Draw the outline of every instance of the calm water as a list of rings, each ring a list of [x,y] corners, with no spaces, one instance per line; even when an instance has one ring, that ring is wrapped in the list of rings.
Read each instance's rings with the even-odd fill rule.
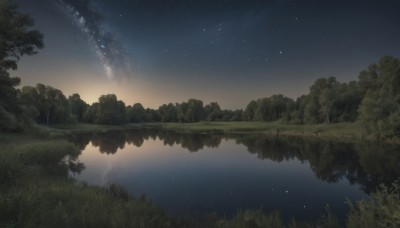
[[[368,193],[376,188],[381,182],[388,183],[400,178],[400,149],[395,147],[370,145],[365,143],[359,145],[316,140],[306,140],[294,137],[276,139],[254,134],[189,134],[152,130],[136,130],[138,131],[114,132],[105,134],[77,135],[69,139],[83,149],[78,161],[84,164],[84,169],[72,174],[77,179],[95,185],[103,186],[114,183],[122,186],[135,197],[144,196],[162,208],[170,215],[199,218],[209,212],[216,212],[222,216],[232,216],[236,211],[248,208],[261,208],[266,211],[280,210],[285,221],[293,217],[305,220],[311,220],[319,217],[325,205],[329,204],[332,211],[343,220],[347,212],[346,199],[357,200],[368,198]]]

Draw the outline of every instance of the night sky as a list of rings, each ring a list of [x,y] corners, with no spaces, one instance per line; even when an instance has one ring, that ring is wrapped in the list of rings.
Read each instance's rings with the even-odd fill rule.
[[[279,93],[294,98],[306,93],[311,85],[317,78],[333,76],[343,82],[357,79],[359,72],[384,55],[400,56],[400,1],[396,0],[312,0],[283,0],[277,1],[225,0],[34,0],[16,0],[23,12],[29,13],[35,21],[35,28],[44,34],[45,48],[34,57],[25,57],[20,61],[19,68],[13,75],[22,78],[22,85],[34,85],[40,82],[62,90],[66,96],[76,92],[90,104],[103,94],[114,93],[128,105],[139,102],[146,107],[156,108],[164,103],[185,101],[190,98],[200,99],[207,103],[216,101],[224,108],[244,108],[250,100]]]

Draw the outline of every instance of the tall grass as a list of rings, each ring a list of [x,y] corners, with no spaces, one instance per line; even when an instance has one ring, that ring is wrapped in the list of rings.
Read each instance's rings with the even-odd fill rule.
[[[4,146],[0,151],[0,187],[4,187],[5,185],[9,185],[11,184],[21,175],[22,165],[18,158],[9,146]]]
[[[12,143],[2,144],[0,148],[0,227],[171,227],[172,221],[158,208],[143,200],[132,199],[125,191],[114,184],[107,189],[80,184],[68,177],[69,164],[81,153],[74,145],[62,140],[30,140],[19,143]]]
[[[220,220],[216,227],[227,228],[233,228],[252,227],[256,228],[257,227],[270,227],[283,228],[284,226],[279,212],[273,212],[269,214],[265,214],[262,210],[258,209],[259,210],[247,210],[239,213],[231,220]]]
[[[393,185],[389,187],[381,185],[379,190],[371,194],[371,200],[362,200],[358,202],[354,203],[350,201],[347,202],[350,208],[350,211],[347,222],[347,226],[351,228],[360,227],[370,228],[377,227],[375,228],[384,227],[400,227],[400,186],[398,183],[394,183]]]
[[[130,199],[128,201],[112,195],[105,190],[96,187],[92,187],[85,185],[77,185],[73,180],[62,180],[30,185],[23,188],[13,188],[0,198],[0,227],[6,226],[27,227],[141,227],[145,228],[150,227],[171,227],[171,223],[161,210],[153,206],[147,202]]]

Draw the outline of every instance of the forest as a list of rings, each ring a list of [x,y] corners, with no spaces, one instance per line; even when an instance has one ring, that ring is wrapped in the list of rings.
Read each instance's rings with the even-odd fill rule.
[[[383,138],[396,136],[400,136],[400,59],[390,56],[384,56],[375,64],[371,64],[367,69],[360,72],[358,80],[345,83],[338,82],[334,77],[317,79],[310,87],[309,93],[294,100],[281,94],[250,101],[244,109],[232,110],[221,109],[220,105],[216,102],[205,104],[199,99],[190,99],[186,102],[163,104],[158,109],[144,108],[142,104],[138,103],[127,105],[114,94],[103,95],[98,98],[98,102],[89,105],[76,93],[66,97],[61,90],[39,83],[35,86],[25,86],[19,89],[20,78],[11,77],[2,59],[1,70],[0,131],[22,131],[35,123],[44,125],[65,124],[74,124],[79,122],[112,125],[119,125],[129,123],[151,123],[155,122],[188,123],[203,121],[278,121],[283,124],[325,124],[360,121],[366,132]]]

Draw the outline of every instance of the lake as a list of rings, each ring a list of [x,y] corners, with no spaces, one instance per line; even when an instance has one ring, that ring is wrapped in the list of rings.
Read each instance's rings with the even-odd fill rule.
[[[356,144],[330,141],[316,138],[286,137],[273,138],[260,134],[197,134],[149,129],[119,131],[105,133],[72,135],[69,139],[83,150],[78,159],[82,166],[70,174],[76,179],[93,185],[104,186],[111,184],[119,184],[135,198],[143,197],[165,210],[169,215],[181,217],[200,218],[213,211],[221,216],[230,217],[240,210],[260,208],[267,212],[279,209],[285,221],[295,218],[308,221],[318,219],[326,206],[343,221],[348,209],[346,199],[354,201],[368,198],[368,194],[381,183],[390,183],[400,178],[400,147],[393,145],[377,145],[366,142]]]

